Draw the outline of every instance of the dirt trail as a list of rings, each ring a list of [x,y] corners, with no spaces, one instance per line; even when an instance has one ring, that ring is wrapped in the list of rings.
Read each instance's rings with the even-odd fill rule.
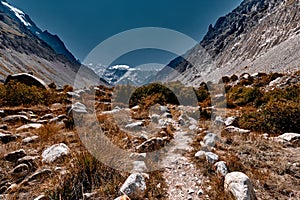
[[[197,172],[196,167],[182,154],[190,150],[191,150],[190,143],[192,141],[193,135],[188,133],[187,131],[179,131],[174,133],[174,141],[173,139],[174,146],[172,146],[169,152],[168,157],[164,160],[165,170],[164,175],[163,175],[168,186],[169,199],[175,200],[186,199],[191,199],[195,200],[200,199],[201,194],[201,188],[202,180],[201,173]]]

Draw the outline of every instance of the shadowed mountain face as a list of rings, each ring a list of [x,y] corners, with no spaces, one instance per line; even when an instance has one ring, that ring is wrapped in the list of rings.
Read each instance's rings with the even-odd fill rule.
[[[184,55],[180,58],[177,58],[169,63],[169,67],[176,69],[176,73],[180,73],[179,77],[174,75],[175,73],[165,68],[158,74],[157,79],[167,81],[174,80],[178,80],[195,85],[199,85],[200,81],[207,80],[218,81],[221,76],[235,74],[262,72],[284,72],[297,70],[300,66],[300,8],[299,0],[244,0],[241,4],[229,14],[218,19],[214,26],[210,26],[208,32],[200,43]]]
[[[46,31],[41,31],[28,16],[20,10],[16,8],[4,1],[0,1],[0,79],[4,80],[7,75],[22,72],[31,72],[36,76],[46,81],[47,83],[54,82],[61,85],[68,84],[73,84],[77,72],[81,66],[84,72],[81,80],[83,84],[87,84],[95,82],[99,80],[98,76],[91,70],[81,65],[67,49],[61,40],[56,35],[52,35]]]

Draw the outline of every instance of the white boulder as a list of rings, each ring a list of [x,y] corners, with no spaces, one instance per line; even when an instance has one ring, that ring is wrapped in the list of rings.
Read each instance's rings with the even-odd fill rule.
[[[257,199],[251,182],[248,176],[241,172],[231,172],[225,176],[224,184],[224,188],[226,192],[230,192],[235,198],[237,200],[255,200]]]
[[[50,147],[49,147],[43,151],[42,156],[42,162],[47,163],[51,163],[60,158],[69,154],[70,152],[70,150],[66,144],[62,143],[58,144],[56,144]]]
[[[144,196],[146,191],[146,183],[144,178],[142,174],[139,173],[135,173],[130,175],[122,186],[121,185],[120,191],[122,194],[126,194],[130,199],[143,199]]]

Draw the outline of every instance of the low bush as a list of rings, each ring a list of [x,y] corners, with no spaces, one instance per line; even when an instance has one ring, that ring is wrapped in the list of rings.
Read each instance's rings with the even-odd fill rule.
[[[24,106],[45,105],[49,105],[57,102],[61,102],[63,101],[63,97],[58,95],[54,92],[50,90],[50,91],[36,87],[37,86],[29,86],[18,82],[12,81],[11,80],[8,84],[0,86],[0,105],[1,107],[8,106],[14,107],[15,106]]]
[[[300,123],[299,125],[300,117],[300,106],[299,102],[287,101],[271,101],[266,105],[262,106],[257,112],[250,113],[246,112],[240,117],[239,122],[239,126],[243,128],[250,129],[256,131],[271,133],[276,134],[287,132],[300,132]]]
[[[249,104],[255,105],[259,104],[260,101],[263,95],[259,88],[255,87],[233,86],[235,87],[230,88],[227,94],[227,102],[231,102],[231,104],[236,104],[240,106],[243,106]]]

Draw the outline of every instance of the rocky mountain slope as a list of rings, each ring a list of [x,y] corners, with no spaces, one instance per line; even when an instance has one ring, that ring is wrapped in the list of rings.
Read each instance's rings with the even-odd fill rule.
[[[164,80],[171,80],[178,79],[196,86],[201,81],[205,79],[218,81],[221,76],[236,74],[260,72],[279,72],[294,71],[299,68],[300,58],[299,54],[300,44],[300,23],[299,0],[244,0],[240,5],[230,13],[218,19],[214,26],[210,26],[208,32],[199,44],[184,55],[183,59],[179,57],[169,63],[169,67],[177,70],[176,73],[166,68],[160,72],[157,79]],[[179,72],[181,76],[174,75]]]
[[[77,72],[81,66],[79,62],[77,62],[73,55],[68,51],[61,40],[56,35],[52,35],[46,31],[41,31],[25,13],[9,4],[5,1],[1,1],[0,6],[0,67],[0,79],[4,80],[7,75],[22,72],[30,72],[49,83],[54,81],[55,83],[63,85],[66,84],[73,84]],[[87,83],[98,80],[97,75],[91,70],[83,66],[82,67],[84,73],[82,80],[83,83]]]

